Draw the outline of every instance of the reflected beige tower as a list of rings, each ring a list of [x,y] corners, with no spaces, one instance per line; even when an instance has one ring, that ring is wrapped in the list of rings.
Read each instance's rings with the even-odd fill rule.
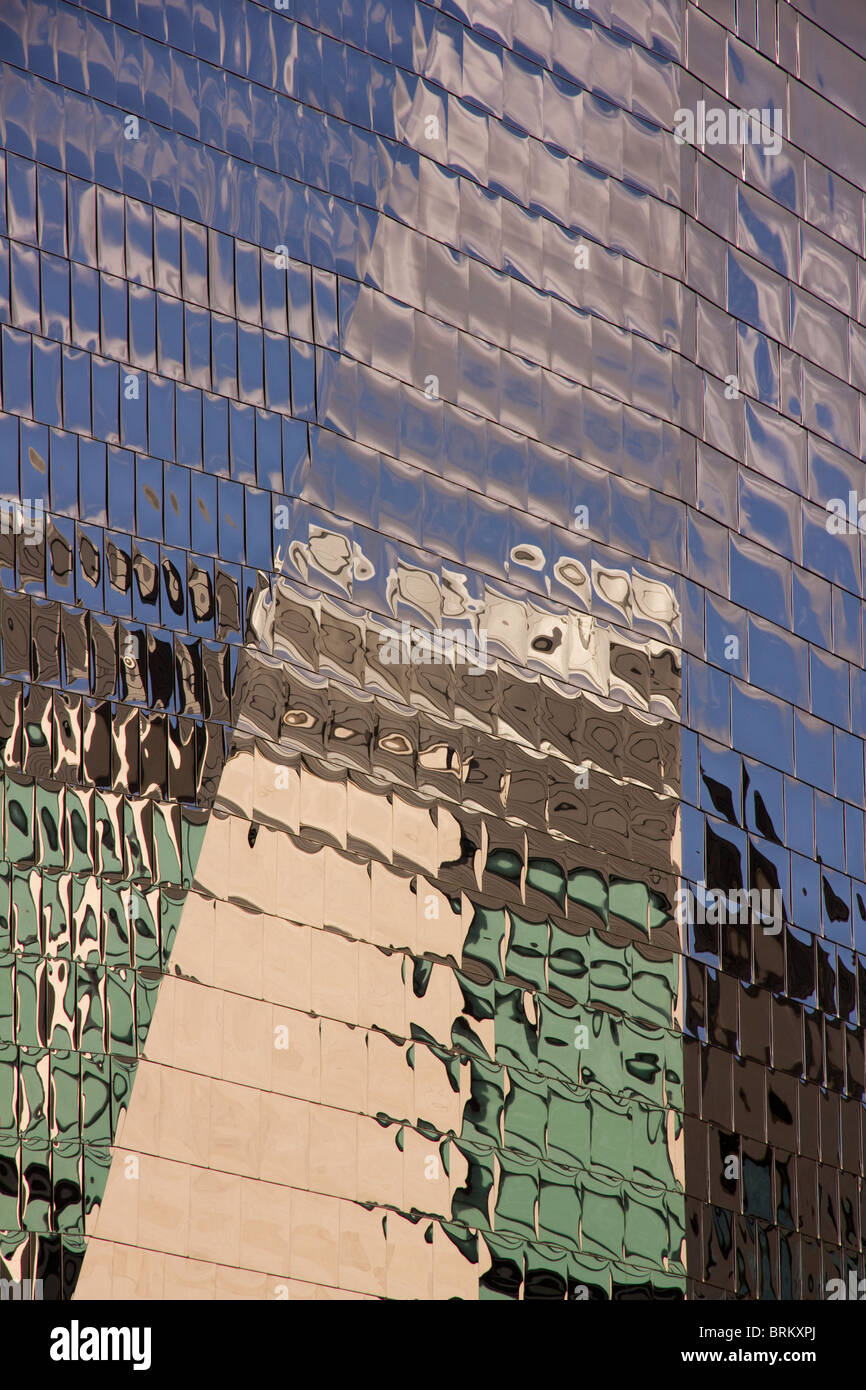
[[[400,649],[396,632],[287,578],[261,594],[238,676],[241,727],[222,779],[126,1115],[118,1128],[105,1198],[92,1219],[77,1298],[351,1298],[605,1297],[622,1288],[680,1297],[683,1278],[682,1090],[677,927],[674,922],[679,679],[675,649],[572,611],[552,618],[488,585],[466,630],[489,645],[488,667],[430,658],[441,584],[433,574],[401,567],[391,575],[394,612],[413,604],[412,643],[403,663],[383,658]],[[290,554],[296,576],[339,561],[341,538],[317,536]],[[586,588],[602,593],[613,578],[597,572]]]

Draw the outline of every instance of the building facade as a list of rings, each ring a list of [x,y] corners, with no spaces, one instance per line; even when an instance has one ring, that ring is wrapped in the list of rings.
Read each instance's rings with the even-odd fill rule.
[[[453,0],[81,0],[7,0],[0,9],[0,793],[0,1277],[52,1299],[825,1299],[864,1271],[866,901],[861,517],[866,510],[865,16],[855,0]]]

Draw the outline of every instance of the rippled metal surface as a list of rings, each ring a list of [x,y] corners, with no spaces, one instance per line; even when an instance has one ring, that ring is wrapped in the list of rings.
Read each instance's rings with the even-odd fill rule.
[[[171,1258],[160,1268],[146,1255],[136,1277],[171,1296],[186,1286],[175,1265],[181,1254],[239,1267],[262,1295],[289,1277],[293,1296],[312,1296],[311,1284],[391,1297],[539,1297],[682,1296],[684,1225],[679,935],[672,916],[679,754],[677,723],[632,705],[584,692],[498,659],[476,677],[445,666],[405,668],[379,663],[381,630],[282,578],[255,608],[235,685],[241,727],[216,800],[146,1051],[146,1082],[136,1092],[79,1290],[85,1297],[109,1290],[124,1232],[155,1220],[149,1183],[175,1216],[161,1246]],[[193,1152],[224,1176],[204,1194],[201,1170],[190,1169],[191,1209],[185,1214],[176,1156]],[[212,1125],[201,1135],[199,1111],[181,1101],[191,1070],[207,1080]],[[639,648],[610,646],[610,670],[627,652],[632,676],[653,699],[656,684]],[[661,701],[678,694],[678,658],[670,648],[661,654]],[[140,1190],[120,1175],[130,1151],[144,1165]],[[212,1235],[188,1227],[200,1193]],[[213,1036],[230,1012],[221,1059]],[[209,1288],[226,1291],[227,1272],[216,1268]],[[285,1057],[273,1045],[285,1029]],[[255,1223],[265,1201],[273,1215]]]
[[[264,4],[262,0],[7,0],[0,15],[0,796],[0,1276],[40,1281],[44,1296],[155,1297],[830,1298],[863,1267],[865,892],[861,525],[864,497],[864,21],[855,0],[588,0]]]

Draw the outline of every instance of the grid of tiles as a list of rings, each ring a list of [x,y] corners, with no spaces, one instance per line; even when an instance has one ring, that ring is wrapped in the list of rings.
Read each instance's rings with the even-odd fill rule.
[[[681,1018],[688,1292],[693,1297],[824,1297],[828,1280],[863,1264],[864,736],[861,533],[828,528],[827,503],[863,491],[866,289],[862,75],[866,29],[854,3],[795,0],[593,0],[579,11],[556,1],[373,4],[14,0],[0,16],[0,383],[0,494],[44,507],[44,534],[0,537],[5,755],[4,875],[11,892],[3,980],[16,980],[1,1043],[13,1123],[3,1131],[3,1253],[13,1271],[50,1272],[57,1291],[74,1287],[88,1203],[98,1200],[125,1087],[92,1138],[96,1180],[87,1198],[88,1112],[53,1101],[52,1067],[134,1069],[175,929],[153,909],[139,945],[124,893],[181,900],[196,866],[184,826],[202,833],[235,728],[255,701],[239,674],[250,616],[282,567],[365,616],[472,622],[491,592],[524,624],[492,642],[495,658],[560,680],[578,706],[586,693],[681,723],[681,768],[664,790],[682,797],[679,829],[664,851],[696,892],[757,887],[782,893],[783,929],[685,924]],[[679,145],[675,114],[699,108],[778,111],[780,143]],[[650,663],[640,678],[572,659],[579,616],[629,643],[682,647],[669,679]],[[49,1028],[40,980],[61,959],[73,1000],[79,971],[95,971],[112,1016],[68,1003]],[[563,1296],[568,1286],[512,1261],[498,1289]],[[635,882],[648,865],[627,842]]]
[[[248,692],[237,743],[224,774],[147,1044],[145,1071],[120,1132],[110,1186],[93,1225],[79,1293],[95,1298],[132,1284],[167,1297],[237,1289],[239,1296],[327,1296],[334,1287],[354,1296],[524,1298],[682,1297],[684,1287],[683,1094],[678,931],[669,911],[676,879],[671,864],[679,741],[677,726],[503,666],[474,676],[439,670],[405,701],[405,671],[378,660],[381,644],[356,613],[283,581],[270,604],[259,606],[261,649],[245,648],[235,690]],[[571,774],[580,755],[593,765],[592,796],[576,795]],[[124,1180],[131,1161],[142,1180]]]

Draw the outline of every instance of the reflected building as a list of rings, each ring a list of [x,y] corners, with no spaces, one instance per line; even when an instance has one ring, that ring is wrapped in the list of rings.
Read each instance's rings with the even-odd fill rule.
[[[0,501],[0,795],[0,1275],[54,1298],[817,1299],[862,1264],[864,841],[862,586],[860,559],[864,177],[856,84],[866,31],[841,0],[830,31],[813,0],[768,5],[680,0],[369,2],[10,0],[0,16]],[[777,919],[737,907],[749,893],[777,894]]]
[[[684,1217],[678,934],[671,913],[679,751],[679,661],[671,644],[628,636],[586,614],[547,612],[491,583],[465,601],[509,656],[474,675],[447,664],[384,662],[386,628],[354,602],[353,574],[376,578],[362,543],[322,532],[289,548],[308,583],[345,587],[342,602],[285,576],[259,596],[235,685],[241,727],[220,785],[126,1118],[79,1294],[110,1295],[131,1258],[125,1233],[160,1224],[169,1260],[141,1236],[134,1275],[157,1296],[176,1297],[194,1270],[199,1293],[266,1292],[284,1283],[293,1298],[333,1288],[376,1296],[424,1298],[682,1296]],[[450,591],[432,571],[399,566],[382,585],[415,622],[436,620]],[[598,572],[586,591],[631,587],[623,576]],[[131,1158],[142,1171],[131,1183],[122,1165]]]

